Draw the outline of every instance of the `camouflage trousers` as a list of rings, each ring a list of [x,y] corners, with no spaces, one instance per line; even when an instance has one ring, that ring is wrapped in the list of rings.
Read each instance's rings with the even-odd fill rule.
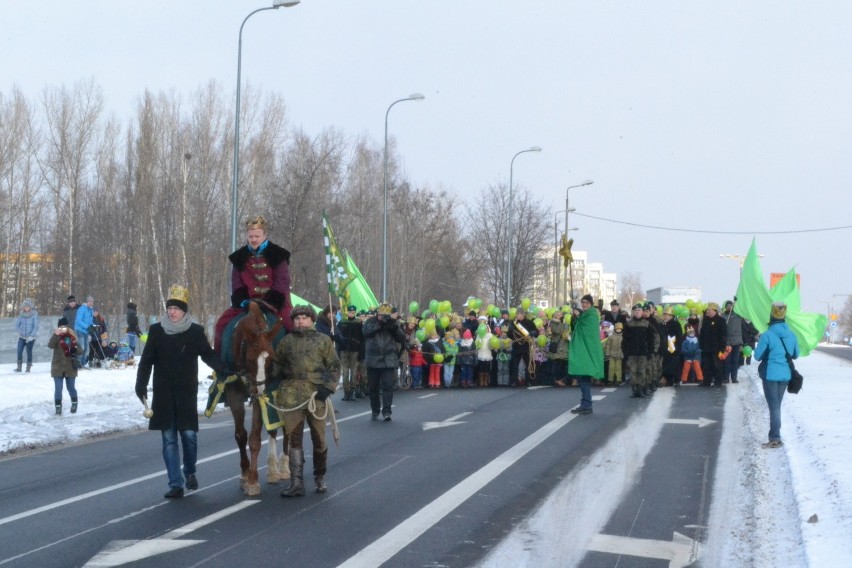
[[[313,475],[325,475],[327,468],[327,459],[328,449],[325,438],[325,420],[316,418],[306,409],[282,413],[285,431],[290,449],[303,449],[303,438],[304,424],[307,419],[313,448]],[[325,412],[326,406],[324,402],[316,402],[316,413],[322,416]]]
[[[356,383],[356,378],[359,366],[358,356],[358,352],[342,351],[340,354],[341,369],[342,375],[342,385],[345,390],[354,390]]]
[[[649,376],[648,369],[650,361],[644,356],[628,356],[626,360],[627,371],[630,376],[631,384],[637,387],[646,387],[649,383]]]
[[[607,378],[607,382],[621,383],[623,380],[623,359],[619,357],[615,358],[610,358],[608,361]]]

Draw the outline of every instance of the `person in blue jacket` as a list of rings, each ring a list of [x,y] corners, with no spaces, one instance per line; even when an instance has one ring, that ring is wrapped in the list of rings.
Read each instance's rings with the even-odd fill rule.
[[[81,368],[89,369],[88,361],[89,343],[90,329],[93,324],[93,311],[94,297],[88,296],[85,304],[80,305],[77,311],[75,321],[73,325],[78,344],[83,351],[79,359]]]
[[[764,393],[768,405],[770,418],[769,441],[763,444],[763,448],[777,448],[783,445],[780,434],[781,422],[781,403],[789,381],[791,377],[791,371],[786,357],[787,353],[795,360],[799,354],[799,348],[797,339],[785,322],[787,305],[782,302],[774,302],[771,308],[769,327],[760,337],[754,356],[758,361],[765,362],[765,374],[761,375]]]

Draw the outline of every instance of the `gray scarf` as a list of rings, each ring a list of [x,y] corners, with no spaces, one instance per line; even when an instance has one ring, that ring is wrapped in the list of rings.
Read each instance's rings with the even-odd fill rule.
[[[192,323],[188,311],[178,322],[174,323],[169,319],[167,314],[162,317],[161,325],[167,335],[173,335],[182,333],[188,330]]]

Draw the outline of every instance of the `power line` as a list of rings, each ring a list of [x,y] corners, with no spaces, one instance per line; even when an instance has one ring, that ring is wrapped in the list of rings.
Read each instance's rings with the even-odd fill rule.
[[[852,225],[847,226],[827,227],[812,229],[803,229],[768,231],[731,231],[709,230],[679,228],[656,226],[612,219],[576,212],[572,214],[579,216],[606,222],[642,228],[676,232],[715,234],[738,235],[754,235],[787,234],[811,233],[835,231],[848,229],[852,229]]]

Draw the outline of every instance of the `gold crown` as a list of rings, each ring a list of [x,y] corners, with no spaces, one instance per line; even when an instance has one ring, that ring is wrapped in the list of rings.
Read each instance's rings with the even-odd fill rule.
[[[389,315],[391,314],[393,309],[391,305],[387,303],[382,303],[378,308],[378,313],[380,314]]]
[[[189,293],[188,289],[184,287],[177,284],[173,284],[169,289],[168,298],[170,300],[178,300],[188,305],[189,303]]]
[[[256,229],[260,229],[266,232],[268,228],[268,224],[266,220],[263,216],[258,215],[248,219],[245,224],[247,230]]]

